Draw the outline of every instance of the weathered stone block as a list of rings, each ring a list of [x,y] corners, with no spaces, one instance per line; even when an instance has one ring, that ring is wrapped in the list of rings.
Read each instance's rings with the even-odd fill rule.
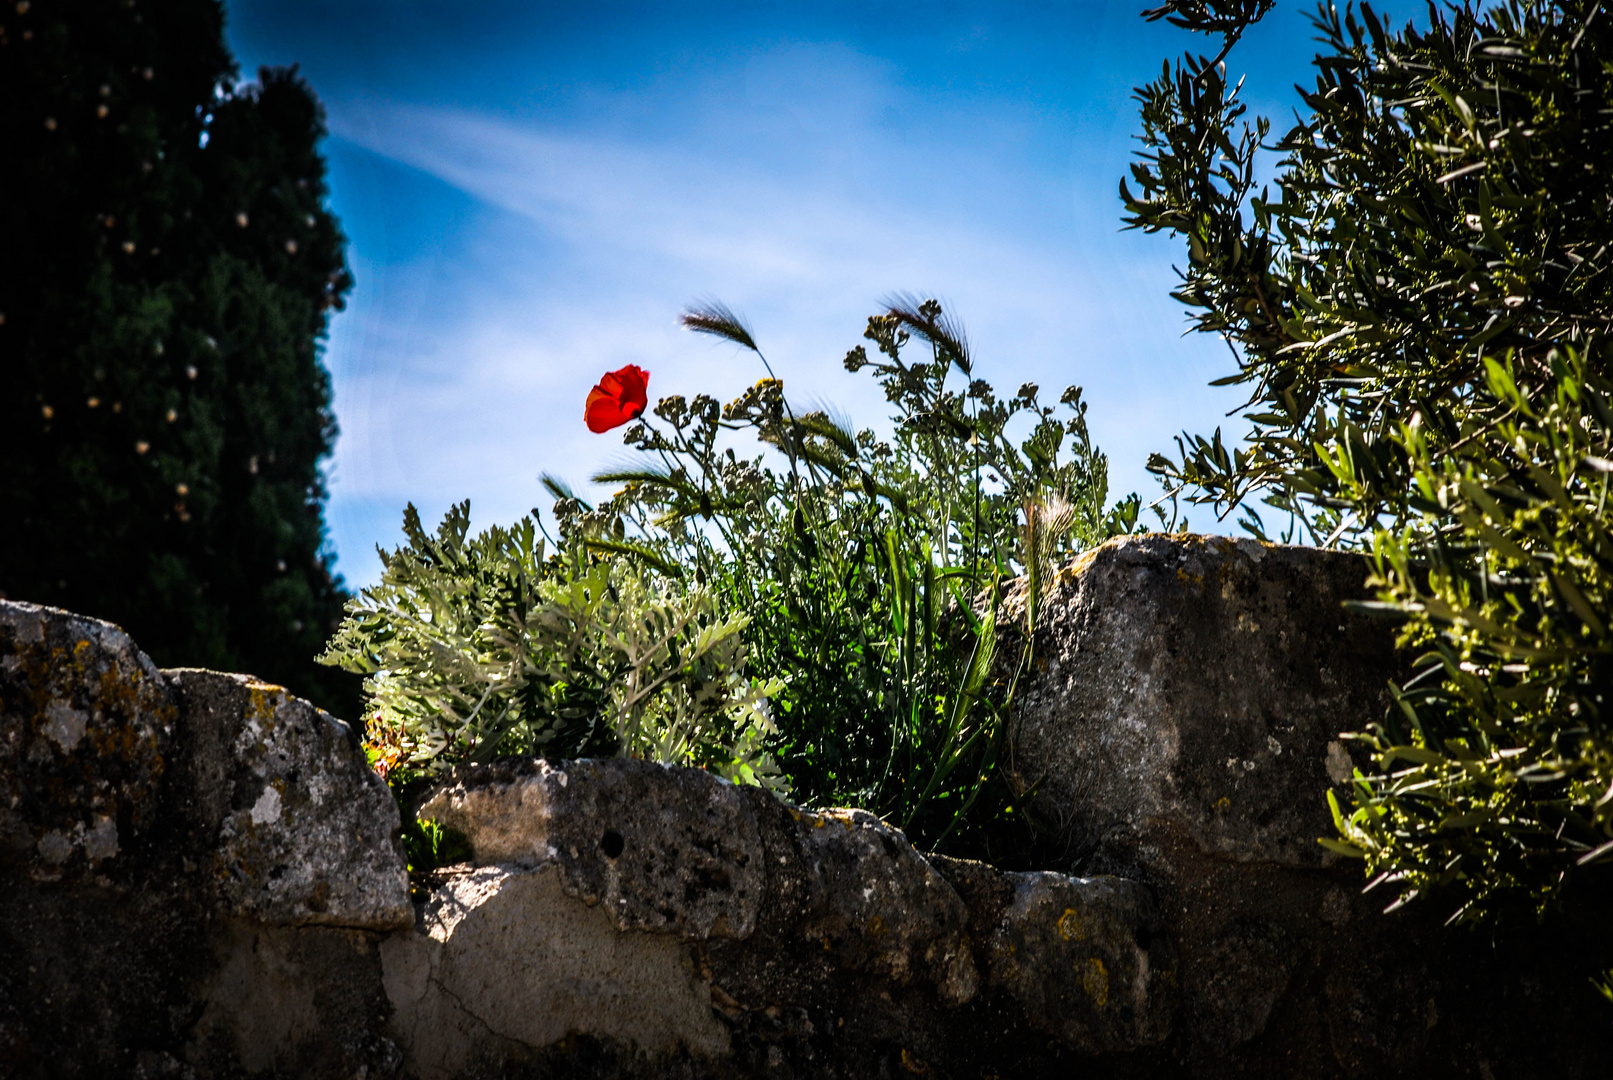
[[[469,1065],[521,1058],[580,1034],[617,1043],[649,1058],[689,1055],[710,1061],[730,1052],[729,1033],[711,1007],[711,992],[679,936],[665,933],[620,931],[606,904],[585,904],[564,887],[562,865],[549,861],[531,869],[511,865],[482,867],[447,875],[421,910],[423,934],[395,935],[381,945],[386,990],[393,1006],[392,1029],[407,1052],[413,1074],[425,1080],[460,1076]]]
[[[208,940],[208,949],[190,987],[193,1005],[180,1045],[151,1064],[147,1077],[294,1077],[379,1080],[403,1075],[403,1051],[383,1030],[389,1004],[383,988],[378,933],[327,926],[270,926],[254,920],[230,919],[217,925]]]
[[[987,974],[985,996],[995,1009],[1022,1015],[1029,1027],[1053,1038],[1055,1045],[1095,1054],[1134,1051],[1163,1044],[1172,1034],[1179,984],[1178,959],[1172,943],[1164,934],[1152,889],[1115,877],[1079,878],[1052,872],[1005,873],[982,863],[930,855],[926,858],[955,886],[969,908],[971,933]]]
[[[569,891],[590,905],[602,903],[619,930],[645,929],[695,938],[714,936],[745,937],[754,927],[766,880],[755,810],[739,789],[699,770],[671,769],[649,763],[587,760],[506,762],[469,770],[437,793],[420,813],[465,834],[480,865],[558,866]]]
[[[380,984],[379,931],[413,925],[394,803],[346,728],[307,703],[251,678],[196,671],[160,673],[117,626],[54,609],[0,600],[0,885],[9,900],[9,918],[0,922],[0,1076],[42,1077],[277,1075],[327,1077],[394,1073],[402,1058],[381,1032],[386,999]]]
[[[0,600],[0,858],[21,863],[35,881],[57,881],[121,873],[158,817],[161,784],[177,715],[172,692],[150,660],[115,626],[48,607]]]
[[[793,839],[808,894],[801,934],[822,944],[840,966],[903,986],[918,983],[934,987],[940,1001],[949,1007],[964,1004],[975,996],[980,982],[968,933],[968,909],[944,876],[916,851],[901,832],[862,810],[832,810],[818,813],[792,812]]]
[[[1172,988],[1176,978],[1168,946],[1137,930],[1158,925],[1149,889],[1119,878],[1081,879],[1041,872],[1007,875],[1014,897],[985,946],[992,956],[991,979],[1024,1008],[1037,1027],[1066,1045],[1090,1052],[1126,1051],[1163,1042],[1170,1034],[1175,998]]]
[[[1141,1075],[1362,1077],[1592,1075],[1613,1049],[1607,1018],[1590,1020],[1597,1003],[1584,991],[1597,956],[1613,957],[1605,913],[1610,881],[1581,878],[1579,899],[1541,925],[1518,919],[1484,937],[1441,925],[1449,912],[1436,896],[1388,915],[1377,893],[1364,893],[1359,863],[1335,858],[1316,842],[1333,831],[1324,796],[1331,786],[1344,799],[1354,761],[1339,735],[1382,719],[1390,703],[1388,682],[1404,675],[1392,625],[1344,610],[1344,601],[1365,598],[1370,562],[1359,556],[1213,537],[1147,536],[1113,540],[1075,562],[1048,593],[1035,643],[1036,659],[1011,721],[1010,759],[1020,786],[1035,787],[1034,810],[1064,851],[1064,864],[1083,873],[1117,874],[1150,887],[1159,912],[1158,931],[1174,953],[1174,1017],[1163,1055]]]
[[[1120,1052],[1161,1042],[1170,1032],[1172,953],[1159,939],[1148,889],[1115,879],[1081,880],[1054,873],[1006,875],[983,864],[924,858],[899,831],[860,810],[807,812],[700,771],[625,760],[547,762],[510,760],[463,770],[421,812],[465,834],[474,852],[472,866],[445,870],[422,910],[423,938],[395,939],[382,946],[402,1044],[439,1076],[472,1061],[549,1051],[563,1032],[707,1065],[722,1075],[748,1075],[747,1053],[790,1068],[855,1061],[873,1074],[884,1054],[915,1067],[981,1051],[984,1027],[1015,1033],[1053,1051]],[[509,1013],[511,1000],[546,1003],[524,1019]],[[661,998],[645,998],[645,974],[666,986]],[[692,1012],[680,1005],[689,986],[703,1005]],[[564,927],[570,946],[549,942]]]
[[[1351,775],[1352,761],[1338,735],[1381,719],[1389,703],[1387,684],[1398,672],[1390,625],[1343,609],[1345,600],[1366,599],[1369,562],[1360,556],[1216,537],[1151,535],[1113,540],[1078,560],[1045,601],[1036,643],[1038,669],[1025,684],[1012,723],[1013,767],[1023,788],[1036,787],[1035,809],[1072,850],[1107,872],[1127,873],[1163,856],[1167,836],[1184,836],[1207,852],[1238,860],[1314,868],[1330,860],[1316,839],[1332,832],[1323,792]]]
[[[212,847],[205,857],[228,913],[276,925],[329,925],[385,931],[414,925],[399,835],[399,810],[384,782],[371,770],[351,728],[281,688],[242,676],[183,668],[165,673],[177,694],[189,759],[183,801],[193,829]]]
[[[1386,917],[1351,864],[1325,865],[1309,848],[1325,828],[1320,792],[1349,765],[1335,734],[1381,706],[1388,631],[1337,614],[1362,564],[1323,553],[1182,537],[1122,541],[1093,554],[1053,595],[1014,733],[1021,779],[1043,777],[1041,807],[1086,878],[1048,870],[1021,873],[915,851],[900,831],[859,810],[806,811],[699,771],[628,761],[503,761],[462,771],[425,808],[469,837],[475,858],[421,882],[424,903],[407,905],[393,803],[342,723],[252,678],[195,671],[157,673],[116,628],[49,609],[0,604],[0,881],[10,904],[0,927],[0,1075],[26,1077],[552,1078],[886,1080],[896,1075],[1155,1078],[1601,1077],[1613,1048],[1613,1029],[1586,980],[1609,963],[1608,883],[1587,875],[1564,912],[1483,938],[1439,927],[1443,911],[1417,904]],[[103,820],[115,828],[116,850],[96,837]]]

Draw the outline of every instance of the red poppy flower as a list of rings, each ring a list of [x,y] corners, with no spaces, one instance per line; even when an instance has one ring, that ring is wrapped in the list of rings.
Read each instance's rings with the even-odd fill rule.
[[[616,371],[607,373],[589,393],[585,408],[585,421],[589,429],[596,433],[603,433],[636,419],[644,410],[647,404],[647,384],[649,373],[640,367],[630,364]]]

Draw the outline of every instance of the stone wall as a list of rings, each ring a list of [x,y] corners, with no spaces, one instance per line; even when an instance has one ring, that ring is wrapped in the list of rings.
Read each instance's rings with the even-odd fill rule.
[[[1128,1077],[1603,1077],[1613,1056],[1613,1011],[1586,980],[1613,952],[1605,890],[1546,923],[1492,936],[1441,929],[1435,906],[1384,915],[1352,865],[1334,865],[1314,841],[1328,829],[1320,793],[1352,767],[1338,733],[1378,714],[1396,664],[1387,627],[1345,615],[1338,602],[1361,593],[1364,564],[1344,556],[1211,538],[1159,537],[1112,542],[1064,573],[1036,643],[1038,666],[1014,718],[1012,759],[1021,783],[1036,785],[1036,811],[1066,853],[1059,866],[1024,874],[917,852],[900,833],[860,810],[808,812],[701,772],[628,761],[504,761],[463,771],[431,798],[425,813],[465,833],[474,856],[409,892],[391,796],[366,766],[352,729],[281,690],[239,675],[157,670],[116,627],[51,609],[0,601],[0,874],[11,909],[0,925],[0,1075],[198,1077]]]
[[[1189,1075],[1553,1077],[1613,1075],[1613,1007],[1588,989],[1591,975],[1613,963],[1613,892],[1606,878],[1585,880],[1574,905],[1540,925],[1511,925],[1500,933],[1443,927],[1450,910],[1436,897],[1386,916],[1387,895],[1363,890],[1360,866],[1326,852],[1315,840],[1334,834],[1323,794],[1330,786],[1346,807],[1354,760],[1339,734],[1380,719],[1391,705],[1387,684],[1406,675],[1407,658],[1394,653],[1391,625],[1344,609],[1347,600],[1367,599],[1368,560],[1356,556],[1218,537],[1146,536],[1109,542],[1063,573],[1036,640],[1037,669],[1014,715],[1013,760],[1020,785],[1035,785],[1036,809],[1046,828],[1063,839],[1069,869],[1082,874],[1115,874],[1148,886],[1156,898],[1163,933],[1181,957],[1171,1052]]]

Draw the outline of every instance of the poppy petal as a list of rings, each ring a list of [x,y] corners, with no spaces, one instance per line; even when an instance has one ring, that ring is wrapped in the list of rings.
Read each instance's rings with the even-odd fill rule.
[[[647,383],[649,373],[635,365],[628,365],[616,371],[606,373],[589,393],[585,406],[585,422],[590,430],[596,433],[602,433],[629,422],[641,415],[647,404]]]

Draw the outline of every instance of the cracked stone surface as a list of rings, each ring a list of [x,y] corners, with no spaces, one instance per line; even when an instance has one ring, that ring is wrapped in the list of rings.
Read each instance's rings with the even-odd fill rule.
[[[775,919],[782,903],[794,911],[799,934],[813,941],[840,966],[902,985],[925,982],[947,1001],[958,1005],[973,997],[978,981],[964,932],[968,913],[952,888],[899,832],[860,810],[812,813],[786,808],[759,790],[737,787],[703,771],[622,760],[550,762],[509,761],[466,770],[423,806],[421,814],[465,834],[479,864],[555,865],[568,892],[590,905],[600,904],[618,930],[653,930],[692,940],[751,937],[765,899]]]
[[[383,781],[371,770],[351,728],[282,688],[243,676],[192,669],[165,672],[176,693],[190,757],[187,813],[198,836],[217,836],[207,858],[219,895],[230,913],[276,925],[328,925],[385,931],[414,925],[399,835],[399,809]]]
[[[422,907],[421,936],[383,945],[401,1046],[440,1076],[497,1053],[500,1040],[542,1047],[568,1032],[747,1076],[751,1067],[829,1068],[833,1062],[858,1062],[852,1076],[891,1062],[911,1068],[995,1053],[1005,1038],[983,1039],[982,1017],[1040,1053],[1127,1050],[1160,1042],[1170,1029],[1169,944],[1156,940],[1147,890],[1131,883],[1074,879],[1058,874],[1008,875],[981,864],[925,858],[897,830],[860,810],[804,811],[700,771],[627,761],[509,761],[464,770],[423,807],[422,814],[465,834],[474,853],[468,866],[447,872]],[[651,1009],[636,974],[619,961],[622,940],[631,940],[678,1008]],[[515,1017],[478,987],[527,985],[520,999],[544,1002],[541,1019]],[[595,953],[598,980],[580,979],[552,967]],[[682,1007],[689,986],[719,1028],[692,1023]],[[1041,959],[1023,955],[1027,943],[1058,940],[1061,948]],[[551,927],[565,927],[571,947],[547,945]]]
[[[753,803],[739,790],[697,770],[671,769],[645,763],[586,761],[499,763],[471,771],[439,792],[422,808],[421,815],[464,832],[482,864],[557,865],[569,891],[589,904],[602,903],[618,929],[656,930],[688,937],[747,936],[754,927],[762,899],[765,871]]]
[[[862,810],[831,810],[823,813],[792,813],[796,843],[812,895],[811,909],[800,930],[806,938],[820,941],[844,966],[904,985],[920,980],[934,987],[942,1003],[959,1006],[974,998],[980,983],[967,930],[969,910],[947,880],[909,844],[902,833]]]
[[[39,882],[91,878],[117,872],[138,852],[157,818],[161,785],[177,715],[171,689],[148,658],[116,626],[38,605],[0,601],[0,850],[24,865],[29,876]]]
[[[1361,556],[1217,537],[1148,535],[1111,540],[1065,571],[1047,599],[1037,639],[1038,671],[1026,682],[1012,721],[1013,764],[1022,789],[1036,785],[1035,810],[1071,847],[1105,870],[1129,875],[1162,853],[1165,835],[1185,835],[1206,852],[1244,861],[1316,868],[1331,860],[1315,839],[1332,829],[1322,791],[1349,778],[1353,764],[1339,735],[1379,720],[1390,703],[1386,684],[1400,673],[1390,624],[1344,610],[1345,600],[1365,599],[1369,561]]]
[[[536,867],[490,866],[451,876],[435,890],[422,911],[423,934],[390,936],[381,946],[385,986],[394,1011],[392,1024],[420,1080],[439,1080],[460,1075],[468,1066],[555,1045],[574,1032],[622,1043],[649,1057],[683,1053],[706,1059],[723,1057],[730,1049],[728,1031],[710,1008],[710,993],[679,938],[670,934],[620,932],[605,906],[583,903],[564,887],[562,865],[550,861]]]

